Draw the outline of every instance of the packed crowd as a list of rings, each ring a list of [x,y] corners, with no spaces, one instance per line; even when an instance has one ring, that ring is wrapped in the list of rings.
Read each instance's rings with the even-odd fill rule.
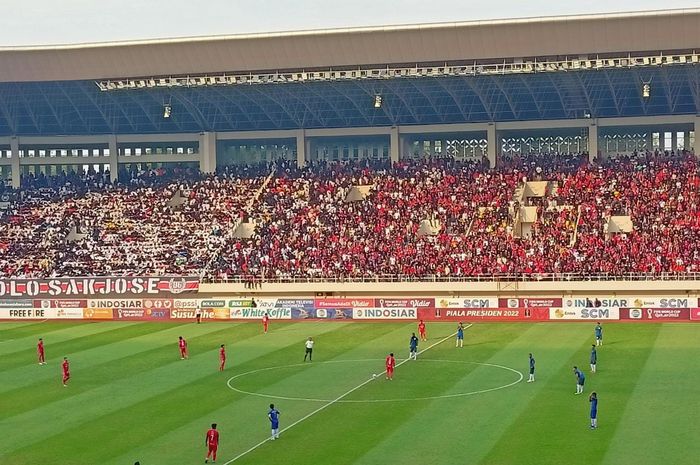
[[[564,273],[621,275],[627,273],[700,272],[700,166],[693,154],[641,153],[590,164],[586,155],[560,156],[544,154],[503,159],[498,170],[490,170],[480,161],[464,163],[449,159],[402,162],[392,166],[385,162],[321,163],[302,168],[283,162],[270,166],[235,168],[207,177],[187,169],[180,172],[150,171],[121,174],[118,185],[94,174],[91,179],[30,179],[24,184],[25,195],[0,217],[0,276],[39,276],[149,274],[205,274],[209,279],[260,279],[375,277],[387,275],[421,278],[461,278],[479,275]],[[549,181],[544,197],[522,199],[515,194],[526,180]],[[635,229],[626,233],[609,233],[608,226],[611,216],[630,215]],[[537,208],[537,219],[524,232],[520,210],[525,204]],[[252,238],[237,238],[233,233],[239,221],[254,222]],[[275,172],[264,189],[260,189],[271,169]]]
[[[698,163],[693,155],[661,153],[618,157],[601,164],[589,165],[585,156],[557,157],[539,155],[507,160],[498,171],[484,170],[480,164],[460,164],[450,160],[433,160],[417,163],[402,163],[387,169],[358,171],[338,168],[328,177],[328,170],[309,171],[291,176],[279,175],[261,201],[255,219],[259,227],[252,238],[231,241],[216,263],[215,276],[223,279],[244,276],[284,279],[294,277],[369,277],[381,275],[456,278],[478,275],[566,273],[589,274],[655,273],[700,271],[700,216],[698,208]],[[550,180],[546,196],[528,204],[537,206],[538,216],[527,237],[514,232],[520,205],[513,192],[525,180]],[[631,233],[606,234],[609,217],[618,214],[630,215],[635,228]],[[371,185],[370,192],[362,202],[345,202],[350,186]],[[419,229],[422,219],[440,226],[437,235],[420,236]]]
[[[0,225],[0,276],[9,277],[82,276],[135,274],[146,275],[194,275],[203,269],[223,244],[224,234],[239,221],[254,190],[264,179],[265,169],[246,171],[252,176],[240,176],[241,172],[225,171],[216,175],[206,176],[187,170],[177,173],[159,169],[136,173],[123,182],[98,186],[83,182],[79,191],[71,189],[72,185],[44,184],[37,189],[24,189],[20,200],[4,212]]]

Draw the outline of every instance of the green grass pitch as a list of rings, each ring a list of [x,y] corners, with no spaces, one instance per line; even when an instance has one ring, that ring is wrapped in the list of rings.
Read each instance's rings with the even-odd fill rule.
[[[201,323],[80,322],[0,323],[0,461],[1,465],[131,465],[138,459],[142,465],[204,463],[204,434],[210,423],[218,422],[221,438],[217,463],[254,464],[485,464],[592,465],[697,464],[700,453],[700,324],[604,324],[605,343],[599,350],[598,373],[590,373],[588,361],[593,335],[593,323],[475,324],[466,331],[464,349],[454,348],[454,324],[428,324],[428,342],[422,342],[419,349],[438,344],[397,368],[394,381],[371,375],[383,371],[383,358],[392,350],[400,363],[407,357],[408,341],[416,323],[272,322],[270,334],[263,335],[259,323]],[[270,434],[266,411],[271,401],[282,411],[280,440],[264,442]],[[595,389],[599,396],[599,429],[590,431],[588,394]],[[60,360],[65,354],[71,358],[72,378],[68,388],[60,386]],[[582,367],[587,376],[584,396],[576,396],[572,365]],[[35,344],[38,337],[45,339],[48,365],[36,364]],[[315,338],[314,362],[303,364],[304,342],[309,335]],[[189,339],[190,360],[178,359],[177,336]],[[224,373],[218,371],[218,347],[222,342],[227,345],[228,365]],[[529,351],[537,360],[536,383],[526,383]]]

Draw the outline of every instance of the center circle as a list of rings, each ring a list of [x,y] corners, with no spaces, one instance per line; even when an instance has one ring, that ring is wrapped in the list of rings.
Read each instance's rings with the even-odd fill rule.
[[[355,400],[341,398],[329,399],[278,395],[261,393],[242,389],[234,385],[234,380],[259,373],[303,366],[308,367],[308,363],[275,366],[262,368],[238,374],[228,379],[227,385],[231,390],[243,394],[271,399],[331,403],[367,403],[400,402],[422,400],[446,399],[469,396],[486,393],[508,388],[521,382],[524,378],[523,373],[510,367],[491,363],[451,360],[429,359],[421,359],[418,363],[430,362],[435,363],[453,363],[494,368],[512,373],[518,378],[513,381],[502,385],[489,388],[450,394],[404,398],[372,399]],[[348,363],[379,362],[383,362],[383,359],[360,359],[358,360],[339,360],[319,362],[313,362],[313,365]],[[379,378],[372,377],[355,387],[352,391]]]

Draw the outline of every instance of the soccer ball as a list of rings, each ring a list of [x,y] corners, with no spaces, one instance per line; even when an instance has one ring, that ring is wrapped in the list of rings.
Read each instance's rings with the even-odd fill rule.
[[[373,379],[376,378],[377,375],[376,374],[372,374],[372,377]]]

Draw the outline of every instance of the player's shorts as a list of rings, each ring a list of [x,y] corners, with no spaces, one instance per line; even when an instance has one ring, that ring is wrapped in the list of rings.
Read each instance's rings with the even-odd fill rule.
[[[603,336],[602,338],[602,335],[598,336],[596,336],[597,341],[598,340],[602,340]]]
[[[216,452],[218,448],[218,445],[209,445],[208,447],[208,451],[211,452]]]
[[[461,335],[459,335],[458,333],[457,338],[459,340],[465,339],[464,338],[463,334]]]
[[[597,410],[593,410],[595,411],[591,411],[590,416],[591,419],[593,419],[597,418]]]
[[[411,352],[415,352],[417,351],[417,347],[409,347],[410,351]]]
[[[278,429],[279,427],[279,423],[271,423],[271,429]]]
[[[313,349],[311,348],[306,348],[306,352],[307,354],[311,354]]]
[[[530,374],[534,374],[535,370],[534,368],[530,368],[529,372]]]
[[[579,380],[578,383],[580,386],[583,386],[585,382],[585,378],[584,380]]]
[[[388,368],[390,367],[386,368],[387,375],[388,374],[392,373],[394,372],[394,368]]]

